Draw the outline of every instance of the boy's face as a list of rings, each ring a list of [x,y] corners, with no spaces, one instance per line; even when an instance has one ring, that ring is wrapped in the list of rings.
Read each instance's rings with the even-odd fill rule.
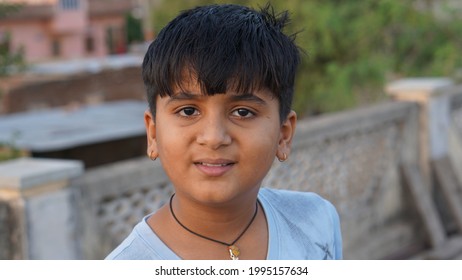
[[[283,154],[289,154],[296,121],[296,114],[292,111],[286,120],[281,124],[279,117],[279,103],[267,90],[260,90],[247,95],[237,95],[232,93],[218,94],[211,96],[203,95],[197,82],[184,83],[183,89],[177,89],[172,97],[157,97],[155,120],[149,112],[144,113],[148,140],[148,154],[158,155],[166,172],[174,186],[177,195],[191,199],[195,201],[212,205],[238,201],[247,197],[254,198],[263,179],[269,170],[276,156],[283,158]]]

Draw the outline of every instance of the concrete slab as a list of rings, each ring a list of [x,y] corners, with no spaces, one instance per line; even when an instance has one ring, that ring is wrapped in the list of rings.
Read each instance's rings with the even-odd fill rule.
[[[11,143],[16,147],[20,149],[32,152],[46,152],[55,151],[87,145],[137,136],[141,136],[145,134],[143,115],[148,106],[146,102],[142,101],[119,101],[117,102],[110,102],[67,109],[61,108],[41,111],[20,113],[2,116],[0,116],[0,143]]]
[[[78,176],[83,173],[83,164],[79,161],[66,160],[48,159],[26,158],[22,158],[13,160],[0,164],[0,189],[11,189],[22,190],[32,188],[39,185],[43,185],[57,181],[69,179]]]
[[[140,67],[143,60],[143,55],[126,54],[121,55],[113,55],[100,58],[84,58],[72,60],[66,60],[50,62],[37,63],[30,66],[27,71],[30,74],[48,75],[65,74],[75,74],[84,72],[95,73],[108,69],[118,69],[126,67]]]
[[[418,92],[424,94],[434,94],[437,90],[454,85],[454,83],[450,78],[408,78],[395,81],[388,84],[385,90],[389,94],[393,96],[402,97],[403,92]]]

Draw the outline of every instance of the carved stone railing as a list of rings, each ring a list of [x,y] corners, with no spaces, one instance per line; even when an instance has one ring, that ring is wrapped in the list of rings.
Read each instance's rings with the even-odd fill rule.
[[[330,200],[337,208],[341,219],[344,248],[344,257],[352,259],[383,258],[401,251],[422,241],[422,236],[418,232],[418,226],[411,219],[409,205],[400,180],[399,168],[402,161],[418,161],[418,147],[415,143],[418,123],[418,109],[415,104],[405,103],[389,103],[365,109],[326,116],[314,120],[301,122],[297,131],[297,137],[289,160],[282,164],[277,163],[266,179],[265,184],[281,188],[315,192]]]
[[[82,245],[84,258],[95,259],[103,258],[130,233],[134,225],[140,221],[142,217],[157,209],[168,200],[173,191],[158,162],[153,162],[147,159],[137,159],[93,169],[87,172],[77,180],[76,184],[80,190],[80,209],[82,225],[81,231]]]
[[[455,173],[459,176],[459,181],[462,181],[462,86],[457,86],[459,87],[454,87],[450,94],[450,98],[449,100],[450,104],[449,109],[450,116],[449,139],[449,145],[448,143],[450,157],[455,167],[455,169],[459,172]]]
[[[462,259],[462,160],[461,105],[462,87],[453,83],[449,78],[415,78],[401,80],[391,83],[386,90],[396,99],[416,102],[420,108],[419,134],[421,173],[411,164],[406,164],[403,169],[404,178],[407,183],[406,186],[409,190],[418,213],[417,217],[424,226],[428,247],[422,252],[414,256],[414,258],[433,259]]]

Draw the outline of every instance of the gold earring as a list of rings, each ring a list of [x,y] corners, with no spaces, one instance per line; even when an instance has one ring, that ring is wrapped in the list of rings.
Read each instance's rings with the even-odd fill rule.
[[[157,158],[157,156],[153,156],[153,152],[155,151],[151,151],[149,155],[147,156],[153,161],[155,161]]]
[[[287,160],[287,156],[284,152],[282,158],[280,158],[278,157],[279,162],[283,162]]]

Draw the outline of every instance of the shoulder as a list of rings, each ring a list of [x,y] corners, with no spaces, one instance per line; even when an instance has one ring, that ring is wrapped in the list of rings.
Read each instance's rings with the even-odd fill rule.
[[[109,260],[123,260],[146,259],[153,259],[152,253],[150,253],[146,248],[147,244],[143,241],[145,240],[142,228],[143,226],[141,222],[136,225],[128,237],[127,237],[104,259]]]
[[[277,190],[264,188],[260,190],[259,197],[266,214],[269,223],[273,223],[273,239],[276,239],[276,244],[281,247],[279,254],[276,258],[289,259],[338,259],[342,258],[342,247],[339,218],[335,207],[327,200],[317,194],[310,192],[304,192],[285,190]],[[283,248],[291,248],[290,251]]]
[[[277,206],[278,211],[283,212],[291,212],[293,215],[295,211],[304,210],[314,214],[320,212],[319,214],[322,214],[322,212],[329,212],[336,211],[334,207],[330,202],[319,195],[315,193],[311,192],[305,192],[286,190],[281,190],[265,188],[260,189],[260,198],[267,201],[272,207]]]
[[[169,250],[149,227],[145,220],[146,216],[143,220],[136,225],[128,237],[105,258],[107,260],[151,260],[174,259],[178,259],[178,257]]]

